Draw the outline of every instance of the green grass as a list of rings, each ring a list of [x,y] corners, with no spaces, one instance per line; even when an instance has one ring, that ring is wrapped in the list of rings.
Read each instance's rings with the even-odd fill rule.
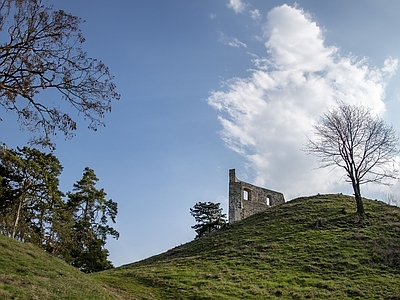
[[[400,299],[400,208],[387,205],[379,201],[365,200],[366,215],[361,221],[355,213],[355,204],[352,197],[340,195],[319,195],[311,197],[300,198],[245,219],[213,234],[180,246],[142,261],[102,272],[86,275],[31,245],[22,243],[0,236],[0,299],[329,299]]]
[[[35,246],[27,243],[22,243],[0,235],[0,299],[45,299],[118,299],[105,289],[97,282],[89,276],[70,266],[59,259],[52,256]]]
[[[143,261],[92,275],[125,299],[326,299],[400,299],[400,209],[377,201],[365,200],[366,216],[361,221],[355,213],[355,204],[352,197],[337,195],[318,195],[311,197],[297,199],[248,218],[214,234],[191,242]]]

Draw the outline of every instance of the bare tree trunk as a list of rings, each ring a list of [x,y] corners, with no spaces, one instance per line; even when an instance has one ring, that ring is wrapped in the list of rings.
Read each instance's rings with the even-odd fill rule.
[[[31,185],[30,181],[29,180],[24,182],[22,189],[19,196],[18,197],[19,202],[15,220],[12,234],[12,238],[14,239],[16,234],[17,229],[21,211],[24,200],[24,197],[25,193]]]
[[[357,208],[357,213],[361,216],[363,215],[365,211],[364,208],[361,196],[360,194],[359,194],[355,196],[356,200]]]
[[[365,212],[362,200],[359,183],[352,179],[352,183],[354,192],[355,200],[356,200],[357,212],[358,215],[362,216]]]
[[[18,225],[20,214],[20,213],[22,206],[23,198],[21,194],[20,197],[17,211],[15,220],[13,228],[12,237],[14,239],[16,234],[16,230]]]

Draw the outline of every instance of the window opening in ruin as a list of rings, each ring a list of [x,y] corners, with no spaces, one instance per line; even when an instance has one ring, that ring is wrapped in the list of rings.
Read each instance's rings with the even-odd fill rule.
[[[250,200],[250,194],[248,190],[243,190],[243,200]]]
[[[268,206],[272,205],[270,203],[271,196],[269,194],[266,199],[266,205]]]

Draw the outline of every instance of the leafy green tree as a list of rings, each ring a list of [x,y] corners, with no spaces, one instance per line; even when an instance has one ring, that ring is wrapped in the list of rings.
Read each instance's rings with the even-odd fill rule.
[[[54,10],[52,6],[45,5],[42,0],[0,0],[0,28],[2,39],[0,43],[0,104],[6,112],[14,112],[20,125],[34,134],[30,143],[50,147],[56,147],[50,138],[58,132],[63,133],[66,138],[71,138],[77,128],[77,124],[68,111],[71,106],[89,121],[89,129],[96,130],[100,126],[104,126],[102,119],[106,113],[111,111],[111,102],[120,98],[108,67],[101,61],[88,57],[81,47],[85,40],[79,27],[82,20],[62,10]],[[46,91],[55,91],[56,93],[50,93],[50,97],[56,94],[60,95],[61,100],[52,105],[52,101],[46,102],[38,95]]]
[[[49,252],[85,272],[95,272],[113,267],[108,259],[109,253],[105,246],[108,235],[118,239],[119,233],[109,225],[109,221],[115,223],[118,210],[116,202],[106,199],[106,194],[103,189],[96,189],[98,179],[91,168],[85,168],[82,179],[74,184],[72,192],[67,193],[68,198],[63,202],[63,193],[59,191],[58,186],[59,182],[58,177],[63,169],[58,159],[51,153],[47,154],[27,147],[15,150],[2,146],[0,150],[0,233],[22,241],[34,243]]]
[[[68,209],[72,213],[73,225],[72,237],[66,251],[63,256],[69,263],[87,273],[99,271],[106,269],[111,268],[112,264],[107,259],[109,254],[105,246],[108,235],[118,239],[119,234],[115,229],[108,225],[109,220],[114,223],[118,212],[117,203],[111,200],[107,200],[104,189],[97,189],[95,185],[99,181],[92,169],[86,167],[84,171],[82,179],[74,184],[72,192],[67,193],[68,199],[67,205]]]
[[[314,126],[315,140],[309,140],[306,151],[316,156],[320,159],[321,167],[336,166],[343,169],[347,176],[346,182],[351,183],[354,193],[357,208],[357,212],[360,216],[364,214],[364,208],[361,193],[361,185],[367,183],[390,184],[390,180],[398,179],[398,171],[396,168],[396,162],[399,152],[399,138],[397,133],[393,127],[388,125],[380,118],[372,114],[372,112],[366,108],[361,106],[349,105],[341,103],[338,108],[330,110],[322,117],[320,122]]]
[[[220,208],[220,203],[206,202],[199,202],[194,205],[194,207],[190,209],[190,214],[194,217],[197,224],[191,227],[195,230],[197,234],[196,238],[202,237],[203,235],[208,234],[215,231],[219,229],[226,224],[226,215],[222,213],[222,208]]]
[[[1,183],[0,200],[1,232],[4,234],[22,241],[27,241],[38,245],[42,247],[49,242],[52,235],[52,227],[54,210],[62,205],[62,194],[58,188],[59,182],[58,177],[63,169],[58,159],[52,154],[41,153],[39,150],[26,147],[15,150],[7,149],[4,145],[0,150],[0,177]]]

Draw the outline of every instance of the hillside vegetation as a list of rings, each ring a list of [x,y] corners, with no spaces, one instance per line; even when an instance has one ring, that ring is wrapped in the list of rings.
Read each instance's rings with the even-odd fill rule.
[[[319,195],[311,197],[300,198],[253,216],[219,231],[139,262],[93,274],[84,274],[32,245],[22,243],[0,236],[0,299],[328,299],[400,299],[400,208],[387,205],[379,201],[365,200],[366,216],[362,221],[356,216],[354,198],[341,195]]]
[[[101,281],[123,299],[326,299],[400,299],[400,209],[379,201],[365,200],[366,216],[361,221],[355,213],[354,197],[339,195],[318,195],[312,197],[300,198],[250,217],[223,230],[175,248],[163,254],[132,264],[95,274],[94,277]]]
[[[32,300],[63,299],[117,299],[107,291],[97,282],[87,275],[77,269],[58,259],[48,254],[38,247],[28,243],[23,243],[4,236],[0,234],[0,299],[28,299]]]

